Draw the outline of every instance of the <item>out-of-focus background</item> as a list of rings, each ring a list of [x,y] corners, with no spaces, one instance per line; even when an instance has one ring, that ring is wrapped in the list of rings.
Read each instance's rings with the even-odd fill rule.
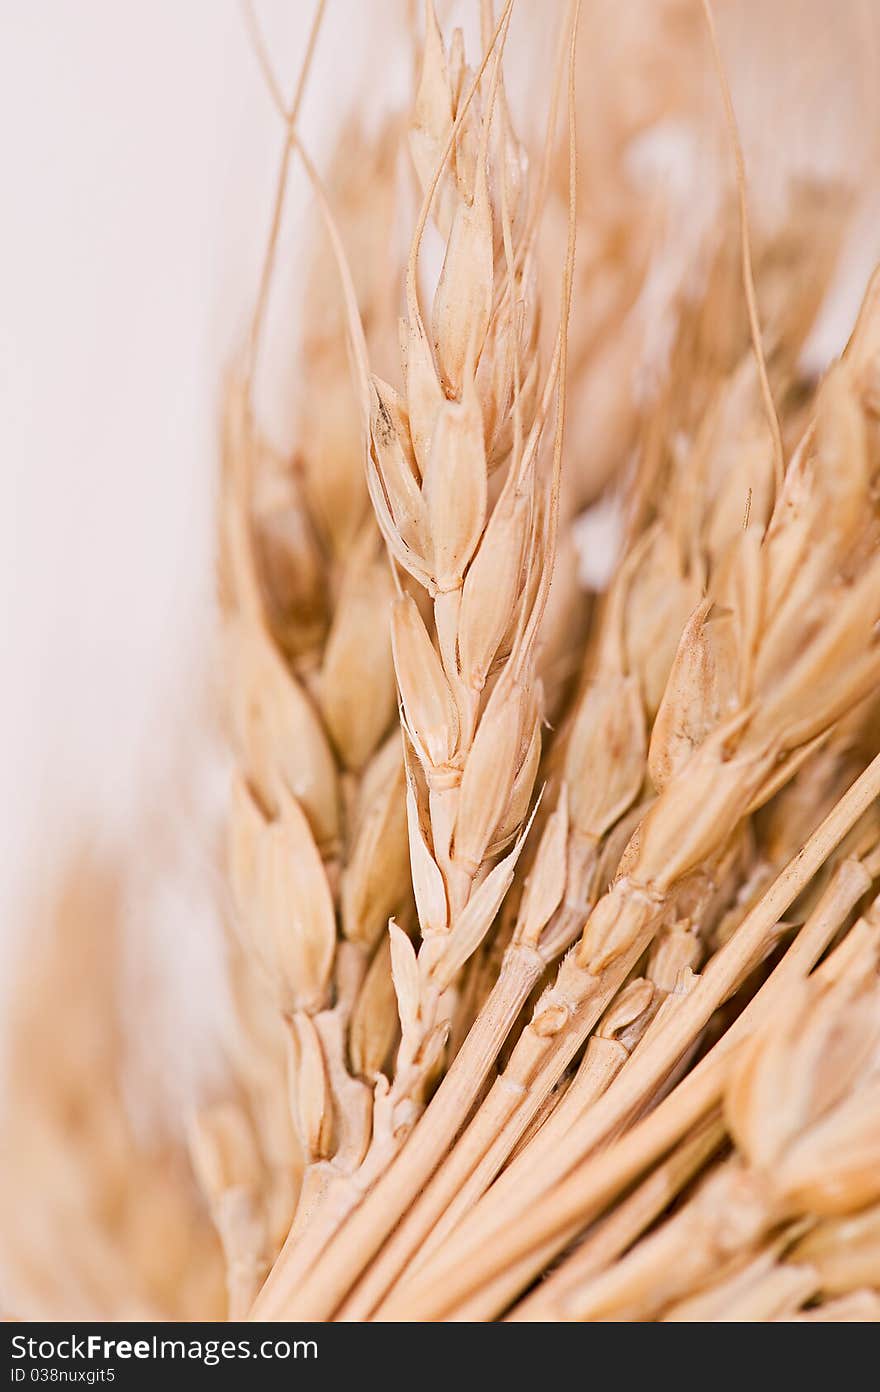
[[[16,957],[65,856],[96,840],[109,861],[123,855],[131,866],[127,912],[139,925],[140,971],[184,984],[176,1009],[186,1019],[210,995],[216,942],[212,839],[225,790],[225,769],[211,727],[214,627],[214,505],[223,374],[241,348],[258,280],[283,132],[252,51],[238,0],[193,0],[120,5],[111,0],[34,4],[5,0],[0,21],[0,117],[5,193],[0,232],[0,385],[2,664],[0,683],[0,954]],[[334,0],[327,9],[301,125],[319,164],[349,101],[358,102],[385,26],[399,22],[403,8]],[[311,24],[312,5],[282,1],[257,6],[281,85],[291,92]],[[289,255],[282,254],[267,360],[280,386],[291,372],[298,287]],[[306,191],[295,171],[289,197],[282,253],[296,245],[309,211]],[[405,49],[382,77],[388,97],[401,96],[407,74]],[[281,440],[288,425],[284,390],[270,391],[271,425]]]
[[[0,719],[0,923],[0,948],[8,964],[22,952],[42,895],[84,839],[127,866],[124,893],[132,940],[135,985],[151,983],[162,1010],[191,1025],[192,1048],[174,1082],[185,1093],[207,1062],[197,1055],[219,986],[214,845],[226,787],[226,767],[215,723],[214,507],[223,373],[240,348],[256,289],[282,136],[236,0],[137,3],[3,0],[0,51],[0,114],[5,196],[0,231],[0,589],[4,605]],[[872,0],[765,0],[716,6],[756,202],[770,205],[794,169],[862,177],[878,150],[877,18]],[[411,58],[403,0],[330,0],[303,112],[303,135],[321,165],[340,122],[353,107],[374,114],[407,93]],[[300,293],[294,250],[309,216],[309,193],[297,174],[291,187],[262,386],[263,415],[278,442],[290,443],[289,385]],[[878,247],[877,199],[869,188],[854,216],[834,294],[807,351],[818,368],[841,346]],[[290,92],[312,18],[308,3],[265,0],[257,8],[282,85]],[[621,13],[609,0],[585,7],[581,62],[625,85]],[[511,57],[538,91],[549,74],[552,5],[529,0],[518,22],[531,37]],[[672,118],[633,154],[687,182],[688,133]],[[632,5],[631,26],[653,41],[641,7]],[[718,98],[707,53],[703,85]],[[162,1029],[155,1028],[145,1046],[159,1055]]]

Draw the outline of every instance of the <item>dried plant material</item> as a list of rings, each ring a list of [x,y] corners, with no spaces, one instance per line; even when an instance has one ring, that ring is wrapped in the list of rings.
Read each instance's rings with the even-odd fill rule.
[[[556,531],[559,480],[541,467],[540,444],[554,372],[565,370],[564,342],[541,391],[534,278],[537,223],[500,76],[510,6],[483,13],[484,64],[469,74],[459,34],[446,45],[430,5],[409,141],[425,197],[408,268],[401,334],[403,393],[372,375],[352,324],[369,440],[368,491],[397,579],[390,632],[406,747],[403,803],[421,944],[395,922],[371,969],[371,999],[394,1003],[397,1021],[381,1029],[365,993],[356,1054],[375,1072],[400,1029],[394,1069],[375,1095],[372,1138],[348,1189],[335,1195],[336,1235],[281,1259],[256,1307],[263,1317],[329,1316],[400,1217],[405,1220],[340,1311],[347,1319],[441,1310],[427,1291],[503,1220],[551,1190],[601,1136],[602,1106],[623,1127],[687,1075],[702,1028],[752,976],[788,926],[771,919],[778,886],[792,883],[787,870],[761,900],[769,870],[748,820],[836,736],[876,683],[878,602],[871,387],[872,295],[845,356],[822,384],[783,478],[788,418],[775,408],[796,378],[795,359],[821,297],[793,309],[807,254],[783,235],[751,248],[741,155],[723,72],[720,78],[738,164],[744,305],[730,295],[737,267],[720,256],[692,316],[680,306],[677,368],[711,344],[699,377],[668,378],[636,477],[628,546],[598,618],[580,690],[554,757],[558,771],[524,884],[504,912],[506,948],[498,955],[486,936],[514,881],[540,756],[541,693],[536,658]],[[834,858],[834,840],[816,832],[814,872],[830,855],[826,893],[817,880],[806,927],[773,991],[818,955],[872,879],[860,857],[874,846],[868,820]],[[816,1278],[766,1252],[730,1276],[729,1301],[773,1319],[812,1297]],[[472,1023],[424,1119],[417,1119],[441,1066],[461,971],[483,959],[499,961],[499,977],[475,1008],[477,970],[464,977]],[[459,1318],[491,1315],[538,1268],[525,1253],[516,1273],[445,1307]],[[446,248],[430,314],[423,319],[417,275],[422,233],[432,214]],[[351,720],[333,704],[323,709],[345,768],[365,767]],[[504,1070],[421,1199],[412,1203],[460,1129],[502,1048]],[[548,964],[580,937],[523,1021],[518,1016]],[[314,1147],[331,1146],[328,1101],[314,1103]],[[839,228],[826,230],[824,274],[833,263]],[[715,934],[717,950],[700,979],[693,972]],[[735,325],[716,313],[722,303],[735,305]],[[828,818],[845,832],[843,802]],[[559,1250],[557,1231],[539,1259]],[[763,1227],[745,1243],[759,1250]]]
[[[829,1289],[797,1241],[872,1201],[875,924],[870,907],[850,926],[876,877],[876,735],[857,754],[852,732],[867,715],[878,667],[876,290],[870,290],[850,345],[814,393],[799,378],[798,358],[833,269],[848,211],[843,194],[834,211],[808,181],[789,193],[785,216],[751,236],[741,144],[710,9],[671,38],[670,12],[652,24],[688,72],[708,32],[736,163],[740,247],[722,235],[732,211],[721,195],[689,243],[700,275],[651,285],[652,245],[634,193],[603,201],[601,185],[629,142],[671,108],[662,80],[635,81],[640,102],[602,99],[614,118],[590,133],[588,272],[598,299],[585,314],[577,364],[584,405],[599,419],[595,481],[622,439],[639,452],[626,484],[625,548],[595,618],[574,700],[542,761],[540,651],[550,634],[547,600],[561,504],[559,441],[549,470],[541,447],[556,377],[569,376],[564,332],[541,363],[539,228],[552,179],[553,117],[537,180],[514,133],[501,74],[512,6],[481,7],[482,66],[471,73],[460,33],[446,38],[428,4],[409,137],[424,200],[406,272],[399,392],[374,368],[333,214],[324,208],[342,276],[364,429],[369,498],[392,564],[391,642],[404,736],[403,780],[392,787],[390,755],[375,827],[403,808],[418,936],[387,900],[352,941],[372,953],[349,1030],[353,1056],[376,1082],[370,1143],[335,1194],[321,1233],[282,1255],[254,1309],[265,1318],[493,1318],[598,1217],[604,1222],[563,1265],[546,1308],[559,1318],[593,1318],[597,1299],[631,1317],[788,1319],[809,1302],[856,1291],[871,1271],[855,1263],[851,1286]],[[310,679],[345,774],[386,769],[365,711],[346,712],[338,682]],[[638,403],[626,402],[624,362],[639,355],[646,312],[675,307],[665,360]],[[315,1013],[312,1143],[330,1153],[339,1112],[325,1100],[331,1064]],[[311,629],[333,632],[306,529],[291,528]],[[443,246],[429,311],[419,256],[429,217]],[[678,1214],[641,1239],[672,1194],[709,1165]],[[675,110],[706,117],[705,98],[685,83]],[[353,864],[365,876],[377,835],[343,874],[343,924]],[[549,784],[527,843],[535,780]],[[569,127],[575,129],[574,43],[570,46]],[[725,1125],[736,1153],[711,1165]],[[781,1107],[782,1073],[800,1082]],[[569,248],[573,203],[569,142]],[[334,853],[314,830],[319,856]]]
[[[730,1277],[718,1281],[701,1293],[681,1301],[667,1310],[663,1317],[664,1322],[763,1322],[780,1319],[809,1301],[815,1293],[815,1277],[809,1268],[776,1263],[776,1247],[772,1246]]]
[[[340,895],[343,932],[346,939],[356,945],[370,949],[385,931],[390,917],[400,909],[407,896],[400,886],[406,886],[409,875],[408,840],[405,795],[405,776],[398,735],[395,731],[377,751],[364,771],[349,807],[351,836],[348,857],[340,872]]]
[[[848,975],[817,990],[795,992],[768,1040],[756,1039],[739,1064],[727,1092],[727,1119],[734,1139],[754,1170],[771,1177],[773,1193],[782,1208],[831,1216],[856,1211],[874,1200],[879,1170],[875,1149],[878,1143],[875,1069],[880,1021],[874,989],[875,962],[869,960],[862,977],[850,982]],[[771,1091],[776,1070],[788,1063],[786,1107],[781,1107]],[[772,1095],[773,1116],[767,1109]]]
[[[876,1322],[880,1314],[880,916],[880,271],[873,275],[846,349],[827,362],[835,276],[849,274],[876,154],[859,132],[877,127],[867,60],[880,29],[862,6],[856,45],[849,6],[815,49],[805,4],[783,62],[774,62],[774,28],[788,0],[744,8],[738,26],[708,0],[569,0],[553,18],[506,0],[474,4],[479,58],[441,6],[413,7],[410,117],[373,119],[364,93],[319,172],[296,127],[325,4],[318,0],[296,92],[288,106],[252,5],[247,29],[284,134],[271,227],[244,360],[226,390],[218,563],[234,771],[227,824],[229,1026],[223,1062],[189,1124],[189,1174],[176,1136],[136,1145],[122,1087],[123,1033],[113,985],[114,882],[73,874],[68,905],[89,987],[71,997],[70,937],[32,958],[32,985],[15,1012],[7,1123],[15,1158],[2,1207],[9,1306],[24,1317],[719,1322]],[[302,286],[300,348],[287,377],[295,437],[286,453],[264,439],[258,410],[263,333],[292,162],[300,161],[315,206],[296,276]],[[794,158],[781,132],[830,59],[846,74],[850,151]],[[381,53],[369,90],[384,93],[401,50]],[[772,122],[757,104],[765,50],[774,100]],[[772,189],[755,123],[774,131]],[[822,89],[809,98],[828,125],[838,106]],[[408,254],[396,230],[414,223]]]
[[[841,1295],[867,1288],[880,1289],[880,1208],[875,1204],[855,1214],[826,1219],[814,1227],[786,1255],[787,1259],[810,1266],[816,1273],[820,1289],[828,1295]]]
[[[755,1035],[736,1064],[726,1094],[726,1115],[740,1154],[717,1169],[682,1210],[613,1269],[595,1280],[589,1297],[581,1295],[581,1319],[647,1319],[757,1246],[781,1219],[831,1211],[841,1213],[857,1211],[876,1191],[878,1167],[870,1151],[878,1113],[872,1091],[880,1013],[876,1005],[876,943],[873,957],[827,984],[820,977],[803,984],[770,1027]],[[677,1304],[668,1319],[717,1319],[712,1310],[726,1310],[726,1318],[775,1318],[793,1300],[796,1308],[818,1290],[817,1274],[806,1264],[775,1270],[773,1251],[727,1281],[725,1289]],[[809,1099],[780,1109],[781,1096],[769,1079],[783,1062],[796,1073],[809,1089]],[[839,1073],[830,1057],[826,1062],[835,1075],[811,1076],[820,1051],[819,1037],[833,1040],[846,1060],[854,1053],[851,1072]],[[788,1152],[791,1179],[771,1161],[766,1147],[776,1131],[775,1159]],[[859,1164],[872,1169],[873,1179],[865,1181]],[[860,1138],[853,1143],[853,1125]]]
[[[377,1079],[384,1070],[397,1036],[396,1000],[391,965],[390,937],[382,940],[377,948],[354,1007],[349,1028],[349,1047],[352,1066],[355,1073],[368,1079]]]
[[[654,1086],[679,1058],[691,1034],[684,1026],[688,1017],[708,1005],[702,1020],[709,1017],[723,980],[736,980],[753,953],[747,945],[752,935],[763,936],[778,918],[780,908],[797,894],[797,880],[810,878],[811,870],[875,795],[875,779],[879,776],[877,761],[780,876],[700,982],[653,1040],[652,1047],[633,1057],[618,1079],[569,1130],[566,1148],[547,1157],[531,1183],[518,1185],[514,1201],[505,1193],[503,1203],[494,1203],[492,1190],[416,1276],[399,1300],[391,1303],[395,1315],[453,1306],[453,1293],[529,1250],[529,1233],[542,1232],[538,1250],[545,1254],[550,1233],[556,1233],[560,1246],[581,1209],[581,1195],[592,1191],[591,1167],[598,1184],[625,1185],[627,1173],[638,1174],[647,1160],[639,1140],[639,1125],[620,1144],[634,1170],[611,1169],[610,1151],[576,1172],[577,1158],[586,1154],[646,1100],[640,1077],[651,1076]],[[641,1127],[664,1137],[663,1150],[670,1144],[665,1117],[687,1116],[689,1123],[704,1112],[723,1081],[725,1062],[747,1030],[800,973],[814,963],[872,878],[861,865],[853,876],[842,865],[838,885],[828,890],[825,902],[737,1024],[694,1071]],[[875,930],[867,924],[849,940],[870,953]],[[570,1190],[571,1209],[564,1208],[560,1196]]]
[[[260,1163],[254,1149],[253,1137],[241,1112],[232,1105],[201,1110],[194,1123],[190,1149],[199,1183],[210,1204],[213,1220],[223,1246],[226,1268],[228,1318],[232,1320],[244,1318],[265,1277],[270,1261],[265,1219],[260,1196]]]
[[[784,1315],[776,1317],[787,1322],[870,1322],[877,1323],[880,1318],[880,1298],[874,1290],[865,1289],[848,1296],[815,1305],[800,1313]]]
[[[93,849],[86,848],[70,859],[44,901],[29,916],[29,952],[9,1020],[11,1054],[2,1099],[5,1146],[0,1253],[4,1291],[18,1318],[29,1320],[204,1320],[224,1317],[223,1263],[207,1210],[188,1171],[185,1146],[175,1134],[144,1136],[129,1109],[126,1091],[134,1087],[146,1103],[147,1079],[127,1076],[124,1045],[128,1011],[123,1014],[120,973],[123,913],[123,872]]]
[[[326,998],[335,945],[335,926],[332,900],[323,864],[304,813],[292,797],[282,793],[278,820],[268,821],[245,786],[239,782],[235,790],[231,823],[232,843],[230,857],[233,866],[236,907],[241,920],[253,934],[255,953],[266,977],[278,993],[278,1007],[287,1014],[300,1009],[318,1011]]]
[[[671,507],[659,498],[660,519],[634,539],[608,595],[594,639],[592,661],[563,745],[570,837],[566,852],[568,881],[564,898],[539,935],[531,924],[517,930],[506,967],[485,1007],[488,1028],[494,1025],[493,1013],[510,1009],[513,990],[528,994],[542,965],[570,945],[607,879],[605,863],[615,826],[623,826],[627,811],[641,791],[646,775],[646,727],[654,715],[675,654],[676,634],[700,596],[708,559],[722,574],[742,529],[742,519],[720,503],[718,476],[709,467],[712,451],[740,444],[744,432],[762,440],[753,374],[738,367],[730,380],[721,378],[711,428],[690,457],[670,462]],[[475,1200],[544,1105],[550,1090],[611,997],[597,989],[574,1029],[566,1029],[572,1000],[584,986],[578,961],[563,964],[556,993],[549,993],[533,1023],[538,1040],[552,1042],[556,1056],[529,1090],[520,1078],[495,1092],[484,1108],[478,1133],[464,1140],[394,1235],[370,1276],[346,1307],[347,1314],[360,1316],[434,1229],[440,1233]],[[421,1125],[425,1148],[418,1153],[421,1165],[436,1163],[466,1114],[482,1078],[476,1077],[455,1106],[445,1096]],[[398,1166],[381,1197],[389,1227],[414,1184]],[[485,1070],[490,1046],[478,1020],[444,1088],[448,1093],[473,1050]],[[756,495],[772,497],[772,461],[766,449],[754,472]],[[610,995],[621,984],[642,949],[639,945],[609,976]],[[717,893],[714,868],[695,876],[709,902]],[[715,520],[707,557],[698,552],[707,519]],[[693,535],[681,523],[681,499],[686,499]],[[663,596],[652,615],[645,597]],[[705,485],[705,493],[693,490],[694,471]],[[709,700],[696,688],[693,700]],[[628,858],[633,859],[637,845],[634,838]],[[523,912],[532,905],[527,891]]]
[[[513,1321],[545,1321],[575,1322],[580,1318],[580,1290],[585,1287],[587,1291],[595,1273],[611,1265],[654,1220],[722,1143],[725,1131],[720,1119],[714,1118],[697,1129],[693,1137],[684,1142],[641,1183],[629,1198],[623,1200],[549,1277],[541,1286],[514,1308],[509,1317]]]
[[[387,616],[391,600],[391,580],[383,557],[378,552],[377,540],[369,529],[362,545],[353,547],[345,568],[323,657],[319,681],[319,702],[324,719],[344,767],[359,772],[374,752],[388,728],[395,702],[394,679],[389,650]]]
[[[391,636],[392,583],[379,537],[368,516],[360,449],[360,421],[344,343],[344,303],[336,285],[333,259],[321,231],[315,238],[309,297],[315,333],[305,344],[297,456],[282,465],[261,441],[253,418],[250,381],[234,390],[228,419],[226,488],[222,502],[226,603],[241,656],[234,665],[241,775],[235,785],[230,822],[230,864],[238,926],[287,1029],[287,1102],[307,1163],[294,1224],[280,1235],[294,1245],[323,1231],[325,1193],[361,1164],[371,1135],[374,1090],[386,1086],[374,1056],[375,1041],[363,1033],[369,1002],[359,1010],[357,1038],[348,1035],[374,948],[392,913],[407,913],[410,893],[400,740],[389,736],[396,709]],[[373,149],[354,122],[343,134],[333,169],[347,233],[361,247],[359,293],[377,345],[392,333],[394,269],[382,256],[394,207],[393,122]],[[247,1309],[267,1272],[262,1270],[235,1307]],[[337,409],[315,415],[314,404],[329,388]],[[229,1280],[243,1290],[232,1254]],[[327,299],[336,307],[329,320],[323,311]]]
[[[400,1118],[391,1121],[392,1147],[378,1165],[383,1170],[413,1125],[413,1107],[430,1075],[448,1029],[443,1019],[445,989],[485,937],[511,881],[522,841],[517,838],[503,861],[493,866],[490,857],[515,837],[527,812],[539,752],[540,692],[535,666],[535,640],[552,573],[558,499],[559,430],[550,484],[539,476],[536,459],[554,377],[564,352],[564,325],[539,412],[524,421],[518,363],[511,380],[512,399],[502,404],[513,416],[513,447],[508,459],[486,457],[486,401],[480,402],[476,360],[497,346],[488,335],[479,258],[494,249],[481,208],[488,199],[495,251],[488,283],[496,302],[495,315],[505,314],[518,335],[524,314],[513,298],[513,267],[529,259],[535,224],[523,223],[521,243],[513,246],[508,191],[489,197],[487,162],[492,127],[504,117],[501,54],[511,7],[507,5],[487,50],[485,86],[479,90],[479,74],[455,119],[454,134],[477,96],[486,104],[479,117],[476,167],[451,225],[446,260],[434,304],[434,360],[422,322],[415,277],[420,240],[434,190],[446,167],[439,164],[427,193],[407,272],[407,321],[403,328],[407,410],[394,413],[409,432],[390,449],[391,411],[383,409],[369,464],[373,503],[392,556],[433,599],[433,634],[429,633],[413,600],[403,596],[395,612],[395,654],[406,731],[417,757],[408,801],[416,897],[424,944],[419,954],[419,1004],[401,1005],[402,1047],[388,1099]],[[497,506],[525,497],[532,517],[516,590],[509,590],[508,607],[493,625],[495,635],[510,634],[495,681],[486,694],[483,674],[462,666],[459,625],[470,564],[486,530],[487,472],[491,464],[507,471]],[[394,519],[414,511],[411,484],[395,499],[394,486],[401,473],[382,474],[383,459],[414,459],[420,480],[420,551],[412,551]],[[464,253],[477,264],[473,280],[465,279],[470,319],[465,333],[446,295]],[[259,1309],[264,1315],[279,1307],[278,1289],[292,1290],[290,1269],[271,1280]],[[506,122],[498,136],[505,150],[501,167],[523,163]],[[567,312],[572,246],[563,295],[563,317]],[[497,656],[491,649],[483,654],[484,668]]]
[[[302,1181],[305,1158],[291,1113],[288,1072],[289,1036],[279,1013],[267,1008],[265,978],[261,978],[255,958],[244,951],[229,929],[227,933],[228,966],[233,1010],[225,1044],[228,1077],[196,1111],[190,1123],[190,1154],[202,1191],[209,1203],[227,1256],[227,1291],[230,1307],[241,1308],[254,1297],[247,1294],[252,1282],[261,1280],[280,1250],[294,1217]]]
[[[695,746],[641,824],[635,853],[625,861],[614,884],[590,915],[577,954],[563,963],[557,987],[543,996],[507,1067],[500,1104],[509,1115],[509,1097],[540,1076],[540,1061],[559,1046],[558,1037],[568,1026],[572,1031],[583,999],[595,1001],[603,975],[614,969],[626,974],[653,936],[673,889],[715,853],[720,842],[732,835],[744,813],[761,801],[761,782],[775,790],[775,776],[787,746],[793,753],[802,737],[806,744],[822,731],[822,701],[813,663],[830,661],[825,719],[833,722],[868,691],[877,659],[871,634],[877,619],[874,566],[869,560],[860,585],[847,578],[849,597],[860,605],[866,626],[859,632],[841,612],[841,630],[852,645],[842,667],[826,656],[833,642],[827,629],[817,636],[807,606],[808,583],[819,586],[817,605],[824,610],[827,572],[818,558],[805,563],[803,585],[785,608],[786,643],[799,630],[803,655],[791,674],[787,707],[761,691],[762,653],[771,654],[777,630],[764,606],[765,637],[753,656],[757,635],[750,616],[754,603],[748,587],[757,583],[772,597],[774,562],[782,536],[797,538],[800,518],[793,500],[819,478],[818,463],[808,464],[812,431],[807,434],[802,454],[794,461],[760,549],[750,528],[740,534],[742,580],[733,594],[728,580],[724,597],[738,605],[740,627],[736,711],[722,718],[704,740]],[[831,538],[815,545],[839,573],[850,568],[849,553]],[[791,724],[797,683],[810,692],[811,725]],[[567,1058],[562,1052],[553,1074],[531,1093],[530,1108],[535,1110]],[[876,526],[870,506],[863,511],[861,527],[867,546]],[[499,1127],[498,1115],[486,1110],[483,1126],[489,1135]],[[712,685],[696,694],[703,704],[715,700]],[[869,319],[861,318],[862,342],[870,341]],[[848,347],[849,362],[858,354],[858,335]],[[471,1170],[481,1142],[474,1140],[469,1151]],[[835,409],[822,396],[816,414]],[[696,822],[692,811],[695,799],[702,812]]]

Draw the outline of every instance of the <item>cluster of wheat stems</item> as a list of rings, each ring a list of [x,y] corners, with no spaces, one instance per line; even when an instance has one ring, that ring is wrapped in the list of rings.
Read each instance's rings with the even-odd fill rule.
[[[504,83],[514,4],[485,2],[476,55],[426,7],[419,19],[413,105],[370,138],[352,118],[326,175],[318,174],[296,134],[300,95],[286,108],[252,14],[252,37],[286,132],[272,236],[247,356],[228,389],[221,505],[222,588],[237,767],[229,814],[230,972],[239,1018],[229,1088],[193,1119],[190,1153],[223,1248],[228,1317],[279,1320],[874,1320],[880,1317],[880,507],[880,279],[870,283],[846,349],[817,382],[803,372],[803,353],[847,233],[848,199],[802,179],[772,226],[750,221],[737,127],[708,4],[657,6],[655,39],[691,47],[715,83],[730,178],[688,243],[689,268],[661,294],[668,342],[648,388],[632,372],[675,217],[610,175],[622,148],[666,112],[670,77],[642,71],[639,109],[585,135],[589,160],[579,159],[582,30],[598,7],[576,2],[549,8],[559,32],[540,133],[522,137]],[[318,210],[305,279],[294,457],[274,452],[259,429],[254,387],[287,173],[301,160]],[[579,514],[600,495],[614,497],[623,535],[607,587],[589,603],[577,580]],[[423,262],[428,227],[443,253],[434,283]],[[408,257],[394,248],[417,189]]]

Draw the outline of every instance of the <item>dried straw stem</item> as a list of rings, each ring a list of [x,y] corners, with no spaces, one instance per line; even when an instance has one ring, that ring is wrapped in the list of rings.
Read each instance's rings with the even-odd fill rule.
[[[578,1320],[577,1292],[581,1284],[612,1264],[663,1212],[721,1145],[726,1132],[720,1116],[714,1116],[698,1126],[692,1136],[684,1140],[624,1199],[616,1206],[534,1292],[516,1306],[506,1317],[510,1322],[569,1322]],[[505,1301],[526,1287],[534,1269],[531,1255],[516,1266],[504,1292]],[[545,1249],[548,1261],[556,1254],[557,1240],[552,1240]]]
[[[712,1318],[711,1309],[725,1308],[726,1296],[747,1299],[756,1319],[778,1314],[780,1293],[801,1303],[822,1285],[817,1272],[802,1264],[790,1290],[793,1267],[773,1272],[779,1242],[762,1254],[761,1245],[783,1224],[826,1214],[847,1215],[877,1194],[877,1176],[869,1171],[880,1140],[874,1108],[878,1089],[871,1079],[880,1027],[876,976],[878,929],[876,906],[808,982],[793,985],[765,1019],[734,1070],[724,1098],[727,1121],[737,1147],[732,1157],[713,1169],[688,1202],[612,1270],[590,1280],[577,1297],[579,1318],[654,1318],[664,1310],[673,1319]],[[767,1086],[778,1082],[783,1065],[790,1092],[785,1099]],[[758,1251],[756,1270],[741,1269]],[[840,1061],[831,1061],[832,1040]]]
[[[564,1155],[553,1157],[543,1170],[537,1200],[535,1189],[507,1197],[503,1220],[493,1208],[490,1195],[459,1226],[443,1247],[383,1313],[388,1316],[412,1318],[437,1317],[480,1282],[578,1222],[594,1209],[594,1184],[604,1203],[675,1142],[718,1096],[725,1075],[726,1059],[745,1029],[791,976],[786,957],[733,1029],[656,1110],[610,1150],[570,1174],[580,1161],[647,1102],[665,1077],[754,961],[759,960],[778,920],[880,791],[880,756],[847,793],[761,899],[653,1039],[652,1046],[634,1057],[607,1091],[567,1133]],[[840,923],[840,902],[861,896],[871,875],[860,865],[841,870],[830,897],[789,950],[800,971],[804,956],[819,952]],[[621,1164],[619,1173],[609,1170],[607,1157],[613,1150]],[[646,1137],[644,1160],[640,1163],[642,1137]],[[681,1128],[669,1139],[667,1128]],[[604,1193],[610,1177],[613,1191]]]

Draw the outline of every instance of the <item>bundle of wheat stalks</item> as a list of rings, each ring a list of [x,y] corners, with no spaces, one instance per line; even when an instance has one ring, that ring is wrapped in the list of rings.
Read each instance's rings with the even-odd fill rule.
[[[618,10],[611,58],[635,71],[584,74],[614,7],[586,3],[550,6],[557,56],[543,79],[544,117],[523,134],[505,83],[514,2],[478,5],[478,49],[439,21],[430,0],[418,22],[413,104],[370,137],[352,117],[323,177],[296,136],[300,96],[286,109],[257,28],[251,31],[287,132],[272,237],[245,364],[228,389],[221,510],[222,587],[237,769],[229,812],[230,970],[239,1016],[229,1086],[193,1119],[190,1152],[222,1245],[229,1317],[277,1320],[877,1320],[880,1309],[880,279],[871,281],[845,351],[816,381],[802,355],[846,241],[852,201],[846,187],[801,177],[773,219],[750,218],[737,128],[709,5],[678,0],[641,9],[642,50]],[[318,210],[306,266],[296,452],[285,458],[263,438],[255,405],[260,346],[288,168],[301,160]],[[700,122],[715,105],[718,191],[684,233],[674,190],[621,177],[623,153],[677,108]],[[601,594],[583,590],[584,507],[619,518],[620,546]],[[395,255],[396,230],[408,219],[409,255]],[[649,336],[664,342],[644,371]]]

